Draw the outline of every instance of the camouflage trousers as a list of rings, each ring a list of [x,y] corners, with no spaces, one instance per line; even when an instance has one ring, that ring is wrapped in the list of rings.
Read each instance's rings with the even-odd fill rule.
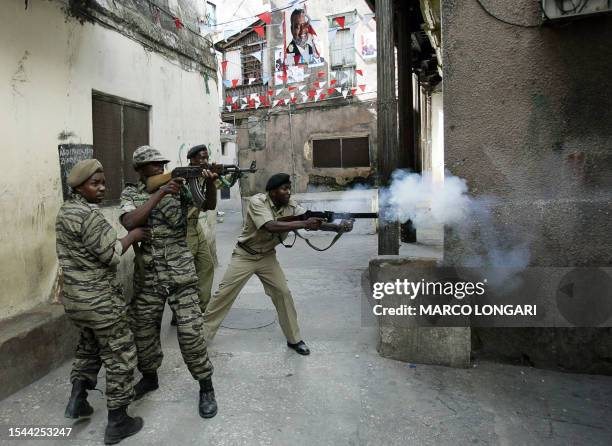
[[[71,373],[71,382],[78,380],[83,380],[87,382],[90,389],[96,388],[97,376],[103,363],[106,370],[106,386],[107,406],[109,410],[129,405],[133,398],[133,374],[137,364],[137,355],[133,335],[124,316],[111,325],[103,328],[91,328],[82,322],[74,321],[81,332]]]
[[[204,313],[211,297],[214,277],[214,261],[211,253],[209,244],[205,237],[204,231],[197,220],[194,222],[188,222],[186,240],[194,259],[196,271],[198,278],[198,294],[201,312]]]
[[[210,377],[213,372],[213,366],[208,357],[207,346],[203,333],[203,321],[198,298],[196,282],[184,285],[160,285],[144,286],[135,280],[134,287],[134,297],[130,303],[129,312],[131,327],[134,333],[136,347],[138,354],[138,369],[143,373],[154,373],[161,365],[163,358],[160,337],[161,324],[166,299],[177,319],[177,336],[183,359],[194,379],[199,380]]]

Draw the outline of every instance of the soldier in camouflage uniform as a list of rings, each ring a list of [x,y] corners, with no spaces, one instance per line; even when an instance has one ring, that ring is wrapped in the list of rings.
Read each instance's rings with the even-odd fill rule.
[[[188,210],[187,219],[187,244],[194,258],[196,273],[198,277],[198,294],[199,302],[202,314],[204,313],[211,296],[214,277],[214,261],[209,242],[206,237],[201,220],[206,218],[206,211],[216,209],[217,191],[216,183],[208,183],[206,190],[206,200],[204,208],[192,207]],[[208,163],[209,159],[208,151],[206,145],[199,145],[191,148],[187,155],[190,166],[196,166]],[[177,326],[176,316],[173,312],[171,324]]]
[[[133,373],[136,366],[136,351],[133,335],[127,323],[126,306],[117,278],[116,269],[121,256],[131,245],[147,236],[147,231],[140,228],[133,229],[123,238],[118,240],[116,232],[106,220],[97,207],[104,197],[105,181],[101,163],[93,158],[78,163],[70,172],[68,183],[73,189],[73,196],[60,207],[56,222],[56,244],[59,263],[64,275],[63,302],[67,315],[81,332],[71,373],[72,393],[64,414],[68,419],[91,415],[93,409],[87,401],[87,389],[95,388],[98,373],[103,363],[106,370],[108,421],[105,433],[105,444],[112,444],[139,431],[143,425],[142,419],[129,417],[126,410],[133,398]]]
[[[129,314],[138,354],[138,368],[144,376],[135,386],[135,398],[138,399],[158,387],[157,369],[161,366],[163,356],[160,339],[160,328],[166,299],[176,316],[178,340],[183,358],[191,374],[200,384],[199,414],[205,418],[213,417],[217,411],[212,380],[213,367],[208,357],[206,342],[202,332],[203,322],[198,299],[198,282],[193,257],[186,243],[187,213],[193,202],[187,188],[176,178],[152,193],[146,190],[146,178],[163,173],[165,164],[169,162],[159,151],[149,146],[141,146],[133,154],[133,164],[141,179],[137,185],[128,185],[121,194],[121,223],[128,230],[144,224],[151,229],[151,239],[143,242],[136,252],[134,278],[134,297],[130,304]],[[203,169],[203,174],[209,182],[214,181],[215,175]]]

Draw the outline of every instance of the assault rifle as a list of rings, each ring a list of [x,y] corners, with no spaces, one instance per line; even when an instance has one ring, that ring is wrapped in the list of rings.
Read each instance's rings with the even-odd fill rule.
[[[277,221],[285,222],[300,221],[304,221],[310,218],[320,218],[330,223],[336,220],[373,219],[378,218],[378,213],[374,212],[353,213],[347,212],[319,211],[314,211],[308,210],[304,213],[299,215],[283,217],[278,218]],[[323,248],[318,247],[311,243],[308,239],[301,236],[297,230],[294,231],[295,237],[292,244],[288,245],[281,241],[281,242],[285,247],[289,248],[293,246],[298,237],[304,239],[304,240],[308,246],[317,251],[324,251],[332,247],[344,232],[338,232],[327,247]]]
[[[278,221],[283,221],[287,222],[294,221],[303,221],[309,218],[321,218],[330,223],[336,220],[363,219],[373,219],[378,218],[378,213],[374,212],[353,213],[347,212],[321,211],[315,211],[307,210],[304,214],[293,216],[278,218]]]
[[[148,192],[152,193],[174,178],[184,178],[186,181],[195,203],[199,208],[205,200],[204,191],[204,186],[200,187],[197,180],[203,176],[203,170],[208,170],[221,176],[231,174],[236,175],[239,177],[246,173],[253,173],[257,171],[256,165],[256,161],[252,161],[249,169],[241,169],[238,165],[230,164],[215,164],[215,163],[192,166],[178,167],[169,172],[158,175],[152,176],[147,179],[146,186]]]

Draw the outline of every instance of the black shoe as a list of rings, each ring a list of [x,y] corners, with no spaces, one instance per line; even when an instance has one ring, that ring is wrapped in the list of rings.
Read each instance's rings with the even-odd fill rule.
[[[212,384],[212,380],[210,378],[206,379],[200,380],[199,404],[199,415],[203,418],[210,418],[214,417],[217,413],[218,408],[213,387]]]
[[[175,313],[173,311],[170,325],[173,326],[177,326],[177,321]]]
[[[299,341],[298,343],[292,344],[288,342],[287,341],[287,346],[292,349],[296,351],[298,353],[302,355],[308,355],[310,354],[310,350],[304,342],[305,341]]]
[[[76,419],[80,417],[89,416],[93,413],[93,409],[87,400],[87,389],[93,387],[87,381],[81,380],[74,380],[72,389],[69,401],[65,410],[65,417]]]
[[[127,413],[127,405],[118,409],[110,410],[108,412],[108,423],[105,431],[104,444],[116,444],[125,438],[135,434],[142,429],[144,423],[142,417],[130,417]]]
[[[138,400],[148,393],[159,388],[158,379],[157,373],[145,373],[141,379],[134,387],[134,400]]]

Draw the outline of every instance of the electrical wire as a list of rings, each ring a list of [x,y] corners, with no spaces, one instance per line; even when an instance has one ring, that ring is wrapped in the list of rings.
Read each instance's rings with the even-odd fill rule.
[[[512,22],[499,17],[491,12],[490,10],[485,7],[481,0],[476,0],[476,1],[482,10],[491,17],[499,21],[508,25],[526,28],[536,28],[541,26],[542,24],[541,22],[537,24],[524,24]]]

